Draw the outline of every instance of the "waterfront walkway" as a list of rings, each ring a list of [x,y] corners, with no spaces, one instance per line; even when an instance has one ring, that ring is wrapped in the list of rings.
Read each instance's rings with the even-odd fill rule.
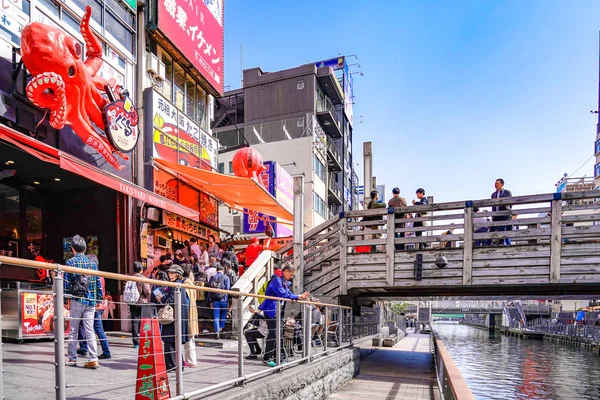
[[[415,334],[411,328],[408,335],[392,348],[381,348],[361,361],[360,368],[360,374],[352,380],[336,393],[330,396],[329,399],[349,400],[360,398],[368,398],[372,400],[391,399],[414,400],[439,400],[439,395],[432,356],[430,350],[430,338],[428,334]]]

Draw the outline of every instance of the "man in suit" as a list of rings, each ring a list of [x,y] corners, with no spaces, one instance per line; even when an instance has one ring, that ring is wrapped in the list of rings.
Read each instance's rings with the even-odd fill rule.
[[[400,188],[396,187],[392,189],[393,196],[388,202],[388,207],[395,207],[393,208],[402,207],[406,207],[407,205],[406,199],[400,196]],[[395,221],[396,219],[395,227],[396,229],[404,227],[404,223],[398,222],[405,218],[405,213],[395,213]],[[396,244],[395,246],[396,250],[404,250],[404,244]],[[403,238],[405,236],[403,231],[400,233],[396,233],[395,237]]]
[[[495,187],[496,191],[492,193],[491,197],[492,199],[512,197],[512,194],[510,190],[504,188],[504,181],[502,178],[498,178],[495,182]],[[492,221],[507,221],[515,218],[516,215],[512,216],[508,215],[497,215],[492,217]],[[507,225],[505,226],[492,226],[491,229],[492,232],[497,231],[512,231],[512,225]],[[505,206],[493,206],[492,209],[493,212],[500,211],[507,211],[511,210],[511,205]],[[501,240],[500,244],[505,245],[511,245],[511,238],[506,238]]]
[[[413,205],[428,205],[428,200],[425,196],[425,191],[422,187],[416,190],[416,196],[418,199],[418,201],[413,199],[412,202]],[[417,221],[413,223],[413,227],[422,227],[426,224],[422,221]],[[419,213],[415,213],[415,217],[418,218],[425,216],[427,212],[421,212]],[[429,246],[427,243],[419,243],[419,249],[423,249]],[[422,237],[423,231],[418,230],[414,232],[417,237]]]

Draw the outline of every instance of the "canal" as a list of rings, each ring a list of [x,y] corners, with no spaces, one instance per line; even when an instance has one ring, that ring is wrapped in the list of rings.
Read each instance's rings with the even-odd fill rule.
[[[600,358],[596,352],[538,340],[524,340],[466,326],[439,322],[434,324],[434,328],[441,338],[455,363],[477,399],[496,399],[501,400],[524,399],[557,399],[600,400]]]

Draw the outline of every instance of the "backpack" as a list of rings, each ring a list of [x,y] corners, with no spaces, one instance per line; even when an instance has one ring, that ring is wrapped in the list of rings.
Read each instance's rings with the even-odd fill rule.
[[[86,275],[77,274],[74,279],[70,283],[70,292],[72,296],[82,298],[87,298],[89,291],[89,286],[91,277]]]
[[[224,281],[225,279],[225,274],[221,274],[221,277],[218,279],[212,278],[209,284],[209,287],[217,289],[225,289]],[[222,293],[218,293],[210,292],[209,295],[210,299],[214,301],[220,301],[224,299],[226,295],[226,294]]]
[[[266,295],[266,291],[272,279],[269,279],[260,287],[257,293],[259,295]],[[258,300],[259,305],[263,303],[265,300],[265,298],[259,297]]]
[[[137,283],[133,281],[127,281],[125,285],[125,288],[123,294],[123,298],[125,303],[132,304],[137,304],[139,300],[140,296],[139,289],[138,291]]]

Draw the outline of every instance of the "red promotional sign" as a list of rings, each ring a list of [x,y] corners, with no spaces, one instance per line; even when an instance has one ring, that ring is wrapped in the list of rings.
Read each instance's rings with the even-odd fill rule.
[[[22,334],[24,337],[31,336],[37,336],[53,334],[55,329],[54,324],[54,297],[51,293],[45,294],[37,293],[21,292],[21,298],[22,310],[21,308]],[[68,331],[69,324],[65,322],[65,331]],[[68,310],[65,310],[65,317],[69,316]]]
[[[224,50],[222,21],[218,21],[202,0],[158,0],[158,27],[163,33],[186,57],[218,92],[220,95],[223,91],[223,60]],[[217,12],[219,16],[223,17],[221,12]]]
[[[136,389],[135,400],[148,400],[146,399],[159,400],[170,399],[170,391],[163,349],[158,320],[155,318],[143,318],[141,322],[140,343],[138,355],[137,377],[135,389]]]

